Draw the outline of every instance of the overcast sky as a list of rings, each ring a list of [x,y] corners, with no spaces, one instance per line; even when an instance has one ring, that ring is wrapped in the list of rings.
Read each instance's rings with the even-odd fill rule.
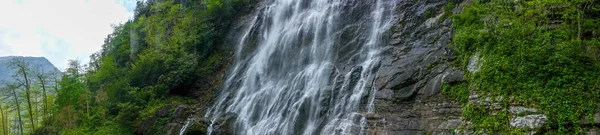
[[[136,0],[0,0],[0,56],[26,56],[45,57],[51,61],[55,66],[61,69],[65,68],[69,59],[78,59],[83,63],[87,63],[91,54],[98,51],[103,43],[105,37],[113,31],[111,24],[118,24],[126,21],[132,17],[135,6]]]

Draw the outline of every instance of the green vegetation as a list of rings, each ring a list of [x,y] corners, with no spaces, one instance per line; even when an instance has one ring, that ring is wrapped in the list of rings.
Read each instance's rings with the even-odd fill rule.
[[[507,133],[518,129],[510,129],[508,122],[510,117],[505,111],[495,115],[490,115],[484,107],[473,105],[467,105],[469,95],[472,90],[482,93],[505,97],[515,96],[511,99],[501,101],[501,105],[506,108],[509,103],[518,103],[538,108],[550,118],[545,127],[558,133],[573,133],[580,130],[582,126],[579,122],[583,115],[591,114],[600,98],[600,35],[600,2],[592,0],[540,0],[518,1],[502,1],[474,0],[466,5],[460,14],[452,15],[455,30],[453,45],[459,57],[454,64],[466,71],[470,60],[476,53],[480,54],[480,71],[466,75],[468,81],[464,83],[444,85],[443,93],[457,100],[466,106],[463,112],[466,117],[473,122],[475,128],[493,132],[499,131]]]
[[[0,98],[3,102],[0,105],[0,134],[31,134],[43,123],[45,118],[48,118],[48,111],[50,106],[54,106],[51,101],[56,97],[48,90],[53,84],[48,82],[54,81],[52,77],[57,72],[47,72],[43,69],[39,67],[33,67],[33,65],[39,66],[37,62],[32,62],[32,58],[20,57],[13,57],[1,63],[7,66],[15,72],[9,72],[8,76],[12,76],[12,81],[0,82]]]
[[[14,76],[18,83],[8,85],[2,99],[5,103],[0,104],[2,134],[96,134],[100,135],[113,134],[133,134],[137,127],[147,120],[156,119],[149,132],[163,134],[165,124],[169,121],[168,117],[155,117],[155,112],[165,106],[183,104],[206,104],[212,100],[212,94],[220,82],[219,75],[222,74],[229,62],[220,46],[224,44],[225,35],[234,19],[238,16],[249,11],[252,5],[250,0],[225,0],[185,1],[165,0],[159,1],[138,2],[133,20],[114,26],[114,32],[107,36],[101,50],[91,56],[91,61],[87,64],[82,64],[78,61],[70,61],[60,80],[50,78],[46,75],[33,73],[29,64],[15,62],[14,67],[20,71]],[[201,132],[206,128],[195,124],[191,132]],[[192,95],[199,90],[202,95]],[[175,108],[169,108],[171,113]],[[197,97],[203,99],[191,99]]]

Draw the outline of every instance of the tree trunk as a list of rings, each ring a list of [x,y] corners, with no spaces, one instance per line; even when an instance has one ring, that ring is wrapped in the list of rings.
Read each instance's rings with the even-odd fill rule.
[[[26,69],[26,65],[22,64],[24,65],[20,65],[20,66],[25,83],[25,87],[26,91],[25,91],[27,103],[28,105],[28,109],[30,117],[30,121],[32,125],[32,132],[35,132],[35,125],[33,111],[31,102],[31,98],[30,83],[28,78]]]
[[[5,119],[4,110],[2,107],[2,105],[0,105],[0,116],[2,117],[1,121],[2,125],[2,131],[4,132],[1,132],[5,135],[7,134],[6,131],[7,130],[6,127]]]
[[[42,85],[43,102],[44,105],[43,108],[44,106],[43,111],[43,119],[47,118],[48,113],[47,109],[48,107],[46,93],[45,80],[43,79],[44,78],[40,76],[38,77]]]
[[[18,101],[18,97],[16,93],[16,88],[13,88],[12,91],[13,91],[13,95],[15,100],[16,105],[17,113],[19,124],[19,129],[21,134],[23,134],[23,124],[20,112],[21,112],[20,110],[20,106]]]

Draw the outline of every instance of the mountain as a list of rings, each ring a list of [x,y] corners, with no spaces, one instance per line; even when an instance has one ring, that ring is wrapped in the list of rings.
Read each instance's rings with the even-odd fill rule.
[[[8,82],[12,82],[16,80],[12,77],[17,71],[17,70],[10,66],[10,62],[14,60],[12,59],[19,58],[24,58],[26,63],[30,64],[31,68],[36,72],[40,71],[45,73],[48,74],[56,73],[60,73],[60,70],[53,65],[50,61],[43,57],[31,57],[13,56],[10,56],[6,57],[0,57],[0,83]]]

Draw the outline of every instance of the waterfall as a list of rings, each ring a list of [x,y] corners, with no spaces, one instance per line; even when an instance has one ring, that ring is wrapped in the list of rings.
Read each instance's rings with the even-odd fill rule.
[[[376,77],[376,72],[379,68],[381,49],[385,44],[383,37],[392,23],[396,0],[265,0],[262,8],[255,13],[252,20],[240,36],[232,69],[227,77],[219,97],[205,116],[214,123],[210,125],[209,132],[215,132],[215,122],[227,114],[235,113],[234,133],[246,135],[267,135],[280,134],[284,135],[301,134],[309,135],[316,134],[364,134],[364,117],[360,114],[376,112],[373,104],[375,89],[372,85]]]
[[[193,120],[186,120],[185,124],[184,124],[180,130],[179,135],[184,135],[184,134],[189,127],[193,125],[195,121]]]

